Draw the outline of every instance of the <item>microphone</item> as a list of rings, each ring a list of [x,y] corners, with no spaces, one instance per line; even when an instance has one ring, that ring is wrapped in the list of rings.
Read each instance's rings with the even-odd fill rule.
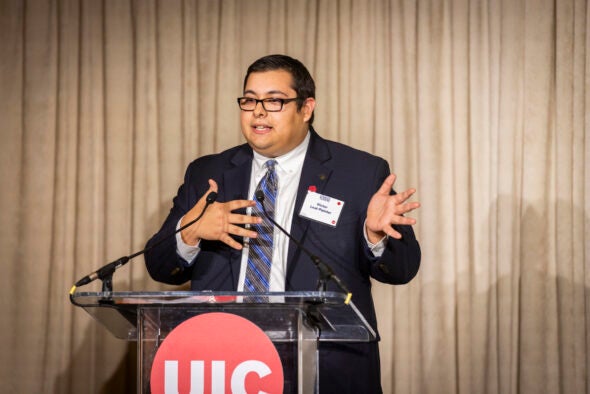
[[[329,280],[333,280],[336,284],[347,296],[344,303],[347,304],[351,301],[352,294],[335,273],[331,267],[320,259],[317,255],[315,255],[302,245],[300,241],[296,239],[273,219],[267,212],[264,205],[264,192],[258,189],[255,193],[255,197],[262,207],[262,211],[266,218],[283,233],[299,248],[310,258],[318,270],[319,272],[318,287],[318,291],[326,291],[326,282]]]
[[[112,262],[107,264],[96,271],[84,277],[75,283],[70,291],[70,295],[73,295],[77,287],[80,287],[89,283],[97,279],[103,280],[103,291],[112,291],[112,276],[115,271],[127,263],[132,259],[149,251],[153,248],[177,233],[196,223],[204,214],[209,205],[216,201],[217,193],[212,191],[206,196],[206,205],[198,216],[193,220],[169,234],[167,234],[149,247],[128,256],[122,257]]]

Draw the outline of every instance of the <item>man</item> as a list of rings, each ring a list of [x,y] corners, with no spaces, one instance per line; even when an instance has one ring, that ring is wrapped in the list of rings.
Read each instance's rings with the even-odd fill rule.
[[[217,201],[210,206],[200,220],[177,235],[176,240],[161,243],[146,254],[146,264],[151,276],[156,280],[172,284],[180,284],[190,280],[192,290],[258,291],[261,284],[271,291],[315,290],[318,274],[311,259],[268,222],[253,197],[258,187],[263,189],[266,201],[276,201],[271,208],[275,220],[313,253],[329,264],[352,293],[355,304],[376,330],[376,319],[371,292],[370,276],[384,283],[404,284],[417,274],[420,260],[420,250],[411,227],[416,221],[403,215],[419,207],[418,202],[408,202],[415,189],[396,194],[392,190],[394,179],[385,160],[340,144],[322,139],[312,127],[315,103],[315,84],[307,69],[299,61],[283,55],[270,55],[257,60],[249,68],[245,77],[243,97],[239,98],[242,131],[247,143],[220,153],[199,158],[189,165],[185,178],[163,227],[148,243],[149,247],[167,234],[197,217],[205,207],[205,198],[211,190],[218,193]],[[320,344],[320,389],[326,393],[381,393],[378,342],[356,344]],[[344,205],[335,226],[324,216],[301,215],[301,209],[309,190],[342,201]],[[331,283],[327,290],[341,291]],[[272,257],[260,256],[265,249]],[[267,263],[266,268],[257,268],[261,262]]]

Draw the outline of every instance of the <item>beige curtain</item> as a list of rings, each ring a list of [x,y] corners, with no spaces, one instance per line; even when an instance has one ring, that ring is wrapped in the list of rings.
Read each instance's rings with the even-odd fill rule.
[[[324,136],[385,157],[398,177],[397,188],[416,187],[422,205],[415,228],[424,251],[420,273],[408,286],[393,287],[376,284],[374,290],[381,334],[383,388],[386,393],[590,393],[590,103],[590,10],[586,0],[433,0],[429,1],[331,0],[42,1],[0,0],[0,292],[2,348],[0,352],[0,393],[126,393],[135,391],[135,346],[115,339],[82,310],[70,305],[67,294],[75,280],[120,256],[139,250],[164,219],[187,164],[200,155],[217,152],[242,142],[235,99],[240,93],[245,68],[259,56],[275,52],[293,55],[308,65],[317,82],[316,129]],[[114,290],[155,290],[165,288],[147,278],[141,257],[115,273]],[[95,292],[101,285],[95,282],[84,289]]]

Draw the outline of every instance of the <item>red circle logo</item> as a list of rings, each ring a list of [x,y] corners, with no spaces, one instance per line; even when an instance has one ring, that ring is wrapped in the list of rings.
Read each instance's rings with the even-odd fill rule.
[[[152,393],[239,393],[283,393],[283,371],[279,354],[268,336],[257,326],[248,320],[233,314],[215,312],[196,316],[182,323],[169,333],[157,351],[152,365],[150,386]]]

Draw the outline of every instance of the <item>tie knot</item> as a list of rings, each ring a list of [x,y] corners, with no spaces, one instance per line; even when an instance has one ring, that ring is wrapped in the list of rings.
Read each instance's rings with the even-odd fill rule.
[[[264,164],[268,171],[273,172],[275,171],[275,166],[277,163],[277,161],[273,159],[274,160],[269,160],[264,163],[266,164]]]

